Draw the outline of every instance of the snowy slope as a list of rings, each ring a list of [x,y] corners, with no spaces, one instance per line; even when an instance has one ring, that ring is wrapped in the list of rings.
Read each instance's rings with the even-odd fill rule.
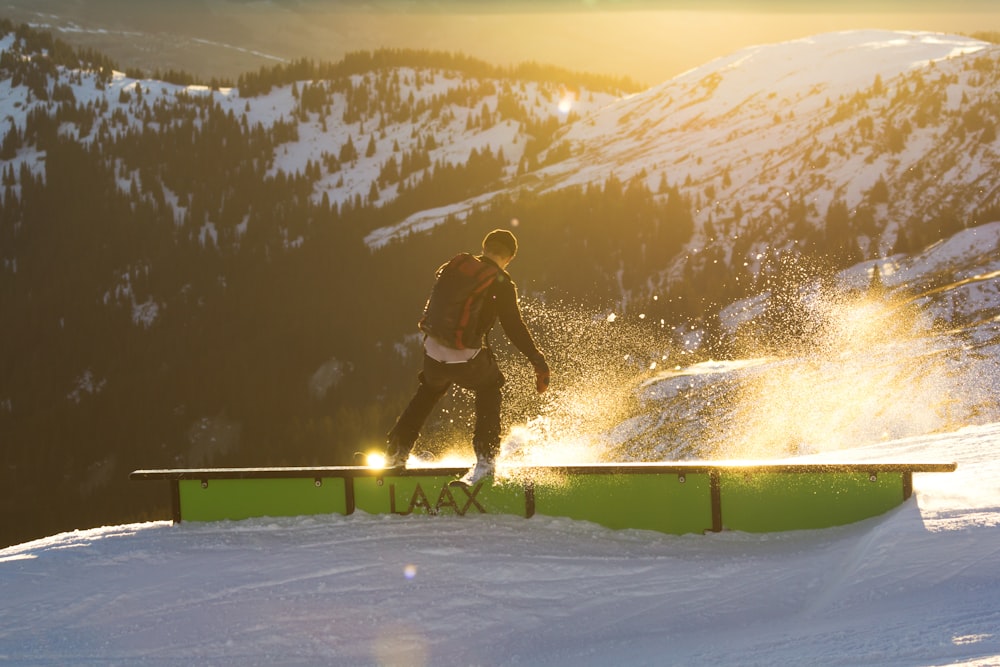
[[[437,147],[429,153],[432,162],[464,162],[472,150],[502,151],[509,167],[496,189],[425,211],[369,235],[368,243],[376,249],[394,237],[428,228],[512,189],[545,190],[603,182],[612,174],[623,180],[642,175],[654,191],[664,178],[696,202],[698,229],[711,222],[716,233],[697,234],[691,250],[714,244],[733,254],[733,239],[777,246],[786,240],[774,227],[786,215],[791,201],[804,201],[808,223],[819,226],[834,198],[854,211],[880,179],[888,183],[891,200],[874,208],[879,254],[888,254],[900,227],[955,211],[978,223],[978,213],[1000,204],[1000,140],[984,131],[998,122],[995,100],[1000,46],[964,37],[926,32],[868,30],[832,33],[745,49],[718,59],[643,92],[620,99],[606,93],[521,81],[478,80],[456,72],[399,67],[351,77],[352,86],[377,100],[388,81],[398,88],[398,98],[419,105],[467,86],[471,92],[465,103],[448,102],[442,110],[399,121],[373,110],[362,118],[345,120],[346,95],[337,91],[321,113],[298,114],[294,86],[280,86],[261,96],[243,97],[237,89],[214,91],[116,75],[108,88],[100,89],[91,73],[62,71],[56,84],[69,86],[80,104],[107,103],[103,118],[123,114],[134,129],[143,126],[143,107],[175,104],[179,95],[212,95],[225,111],[246,117],[250,126],[298,118],[298,137],[277,149],[270,172],[300,173],[351,139],[362,155],[346,169],[322,175],[315,184],[313,197],[339,204],[367,196],[387,160],[414,149],[425,136],[433,136]],[[571,148],[571,156],[539,167],[518,177],[519,162],[531,137],[524,125],[505,117],[486,127],[469,126],[484,108],[497,116],[501,95],[510,93],[524,112],[538,119],[556,118],[564,126],[551,148]],[[0,80],[0,112],[22,130],[28,111],[44,102],[31,99],[26,88]],[[28,147],[10,164],[16,173],[25,161],[38,173],[43,157]],[[380,187],[378,202],[389,202],[396,196],[398,184]],[[121,99],[121,92],[132,93],[141,85],[144,102]],[[0,40],[0,50],[12,49],[13,35]],[[377,137],[374,154],[363,155],[370,138]],[[62,132],[77,136],[80,129],[67,122]],[[296,88],[326,82],[300,81]],[[93,141],[95,129],[79,140]],[[139,175],[122,180],[125,188]]]
[[[412,150],[419,139],[432,134],[439,148],[430,151],[431,162],[464,163],[472,150],[502,150],[514,169],[525,148],[526,136],[519,124],[504,120],[488,127],[467,127],[467,120],[485,108],[495,113],[500,93],[508,90],[521,106],[543,119],[551,117],[566,121],[573,114],[586,114],[615,100],[613,95],[581,89],[570,90],[557,84],[503,80],[478,80],[458,72],[400,67],[350,76],[350,85],[376,99],[376,86],[391,79],[398,97],[416,106],[470,86],[467,104],[447,103],[445,113],[426,113],[411,122],[388,121],[377,112],[358,120],[344,121],[348,103],[344,91],[335,92],[324,113],[299,114],[298,90],[308,85],[323,85],[329,82],[299,81],[294,85],[278,86],[263,94],[242,97],[238,88],[211,89],[201,85],[179,85],[151,79],[136,79],[116,71],[107,86],[98,85],[96,72],[61,69],[52,84],[67,87],[81,106],[96,105],[98,117],[110,120],[113,137],[125,130],[118,118],[124,118],[129,129],[157,128],[145,118],[149,108],[181,106],[186,96],[210,96],[224,112],[247,118],[248,126],[272,127],[276,122],[298,119],[298,138],[282,145],[275,155],[271,173],[280,170],[290,174],[303,171],[309,162],[321,162],[324,154],[336,154],[349,138],[362,155],[346,171],[326,175],[316,185],[317,202],[324,191],[335,204],[366,194],[384,162],[398,153]],[[28,112],[39,106],[49,108],[47,101],[34,99],[27,87],[5,79],[0,80],[0,111],[8,122],[23,132]],[[99,121],[82,134],[76,124],[67,121],[60,130],[85,144],[98,138]],[[38,171],[43,157],[28,150],[10,162],[17,173],[23,161]],[[14,34],[0,37],[0,50],[20,54]],[[364,155],[368,139],[377,136],[375,153]],[[395,193],[386,190],[385,196],[391,200]]]
[[[916,498],[882,517],[837,529],[758,535],[735,533],[676,537],[641,531],[616,531],[559,518],[340,516],[211,524],[137,524],[63,534],[0,551],[0,660],[21,665],[104,664],[333,665],[532,664],[561,665],[631,664],[1000,665],[1000,465],[993,454],[1000,440],[1000,423],[933,436],[901,440],[826,456],[875,460],[958,460],[957,473],[916,475]]]
[[[566,128],[553,145],[571,147],[571,157],[540,168],[517,186],[545,190],[602,182],[613,174],[624,180],[640,175],[655,190],[664,178],[695,200],[698,228],[713,222],[716,233],[696,234],[691,251],[715,244],[731,257],[735,239],[750,239],[761,246],[779,246],[788,240],[774,227],[785,218],[792,202],[804,202],[808,223],[819,226],[832,200],[844,202],[851,211],[869,202],[869,192],[880,179],[889,184],[890,202],[874,207],[873,215],[881,238],[876,239],[878,254],[889,254],[899,226],[925,221],[952,207],[974,221],[979,211],[1000,201],[1000,186],[995,177],[1000,161],[1000,143],[980,129],[997,123],[994,99],[1000,47],[969,38],[926,32],[863,30],[823,34],[788,42],[748,48],[713,61],[648,90],[591,110]],[[432,224],[470,204],[457,203],[370,238],[372,245],[383,243],[386,234]]]
[[[652,189],[665,177],[696,199],[698,226],[713,222],[716,234],[697,235],[691,250],[715,244],[730,258],[735,238],[750,238],[762,246],[780,246],[789,239],[774,227],[786,218],[792,202],[804,202],[809,223],[820,225],[832,200],[844,202],[851,211],[869,202],[868,194],[880,179],[889,184],[890,200],[872,210],[880,235],[877,254],[889,254],[899,226],[927,220],[945,207],[955,207],[972,220],[984,202],[997,200],[996,168],[1000,162],[1000,144],[962,131],[962,114],[978,108],[994,108],[995,84],[984,85],[978,66],[993,70],[1000,48],[965,37],[890,31],[850,31],[746,49],[716,60],[643,93],[618,102],[572,125],[561,139],[573,146],[575,157],[542,170],[547,188],[597,181],[613,172],[623,179],[644,173]]]

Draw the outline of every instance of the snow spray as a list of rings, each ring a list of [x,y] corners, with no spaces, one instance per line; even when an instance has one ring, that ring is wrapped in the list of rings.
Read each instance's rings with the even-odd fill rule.
[[[671,332],[664,322],[652,323],[640,314],[629,316],[606,311],[600,312],[563,302],[546,303],[522,297],[522,312],[553,373],[550,389],[540,396],[535,392],[533,369],[519,352],[509,344],[499,331],[492,333],[491,340],[507,381],[504,388],[503,416],[506,427],[497,469],[497,480],[510,479],[521,466],[564,466],[613,460],[617,444],[611,435],[618,424],[634,416],[639,408],[636,388],[660,366],[677,353],[671,341]],[[446,440],[448,444],[432,456],[434,465],[463,465],[473,460],[468,438],[475,417],[471,393],[455,387],[441,419],[429,424],[424,440],[430,442]]]
[[[798,323],[798,332],[806,331],[784,349],[770,344],[764,352],[774,355],[770,362],[739,373],[727,405],[720,406],[709,421],[703,451],[712,458],[769,458],[818,453],[954,429],[967,423],[985,394],[981,374],[971,362],[968,346],[958,330],[947,331],[909,297],[880,288],[850,289],[828,283],[820,283],[797,292],[796,299],[807,324]]]

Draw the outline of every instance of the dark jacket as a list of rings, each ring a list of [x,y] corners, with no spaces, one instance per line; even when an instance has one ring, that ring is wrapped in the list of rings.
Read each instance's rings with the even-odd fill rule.
[[[487,291],[480,315],[479,333],[485,340],[498,318],[506,335],[516,348],[526,356],[536,370],[547,369],[545,358],[536,346],[523,320],[519,306],[516,286],[508,273],[498,266],[497,278]],[[496,265],[492,260],[484,256],[480,256],[481,260]]]

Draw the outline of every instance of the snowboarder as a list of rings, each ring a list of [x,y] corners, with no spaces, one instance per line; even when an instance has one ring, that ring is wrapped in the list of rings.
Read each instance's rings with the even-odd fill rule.
[[[454,383],[475,393],[475,420],[473,447],[477,461],[463,481],[472,484],[493,473],[501,436],[501,389],[505,379],[498,366],[487,336],[498,318],[507,337],[529,360],[535,371],[537,392],[542,394],[549,386],[550,370],[522,319],[515,284],[505,270],[517,252],[517,240],[510,231],[498,229],[487,234],[482,243],[482,254],[474,257],[467,254],[459,255],[438,269],[436,282],[419,327],[425,332],[423,369],[418,376],[419,384],[415,394],[389,433],[386,454],[386,467],[404,467],[419,432],[434,406]]]

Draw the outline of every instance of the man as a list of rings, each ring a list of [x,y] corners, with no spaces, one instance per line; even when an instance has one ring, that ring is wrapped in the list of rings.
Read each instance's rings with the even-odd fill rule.
[[[487,234],[482,243],[482,254],[474,259],[495,266],[495,278],[483,293],[478,318],[472,333],[477,344],[463,347],[427,334],[425,328],[423,370],[418,376],[418,390],[389,433],[385,464],[389,467],[404,466],[420,430],[435,405],[454,383],[475,393],[475,425],[473,437],[473,447],[477,460],[476,466],[463,480],[470,484],[492,474],[500,445],[501,429],[501,388],[505,381],[486,337],[498,319],[511,342],[527,357],[535,371],[537,392],[542,393],[548,388],[550,371],[543,355],[536,346],[521,316],[515,284],[505,269],[517,253],[517,240],[511,232],[497,229]],[[491,276],[494,272],[491,267],[485,266]],[[439,281],[444,267],[438,270]]]

